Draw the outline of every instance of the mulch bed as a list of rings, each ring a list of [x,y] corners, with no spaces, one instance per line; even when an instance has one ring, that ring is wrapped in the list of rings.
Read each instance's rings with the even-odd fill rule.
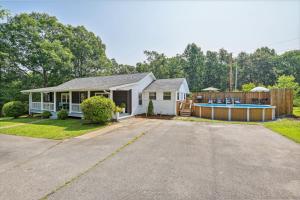
[[[137,118],[141,118],[154,119],[158,119],[171,120],[175,117],[174,116],[166,115],[156,115],[146,116],[146,114],[142,114],[134,116]]]

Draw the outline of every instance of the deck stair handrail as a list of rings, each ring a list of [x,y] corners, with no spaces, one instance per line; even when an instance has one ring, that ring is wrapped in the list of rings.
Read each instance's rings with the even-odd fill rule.
[[[186,102],[181,102],[180,105],[180,116],[191,116],[192,108],[191,110],[192,106],[192,102],[188,101],[184,101]]]

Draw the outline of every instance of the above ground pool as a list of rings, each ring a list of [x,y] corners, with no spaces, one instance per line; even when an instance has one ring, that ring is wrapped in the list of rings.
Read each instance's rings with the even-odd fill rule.
[[[265,121],[274,120],[275,118],[275,106],[268,105],[248,104],[203,104],[195,103],[193,111],[194,111],[194,115],[203,118],[232,121]]]

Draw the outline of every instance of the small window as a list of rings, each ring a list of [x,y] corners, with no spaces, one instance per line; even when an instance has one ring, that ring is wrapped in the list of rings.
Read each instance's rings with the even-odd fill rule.
[[[180,100],[180,93],[178,91],[177,96],[177,100]]]
[[[156,100],[156,92],[149,92],[149,99],[152,100]]]
[[[139,93],[138,97],[139,103],[139,105],[142,105],[142,93]]]
[[[171,100],[171,92],[163,92],[163,100]]]

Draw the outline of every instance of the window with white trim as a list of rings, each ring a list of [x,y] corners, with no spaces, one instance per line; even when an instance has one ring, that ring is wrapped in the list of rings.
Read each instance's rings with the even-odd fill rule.
[[[64,103],[69,103],[69,93],[61,93],[61,102]]]
[[[163,92],[163,100],[171,100],[171,92]]]
[[[156,100],[156,92],[149,92],[149,100]]]
[[[139,103],[139,105],[142,105],[142,93],[139,93],[138,97]]]

